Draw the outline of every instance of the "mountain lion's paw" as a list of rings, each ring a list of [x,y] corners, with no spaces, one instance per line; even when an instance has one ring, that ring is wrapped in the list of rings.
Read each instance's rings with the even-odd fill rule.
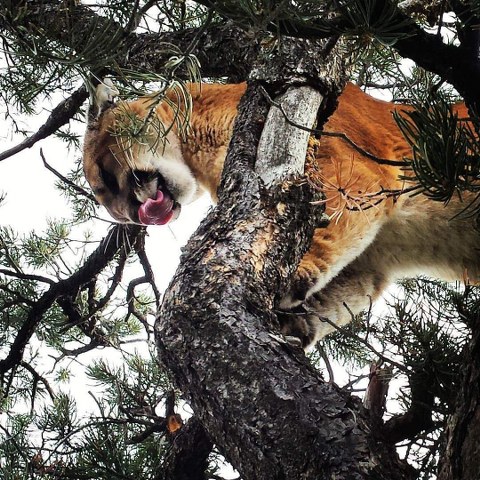
[[[281,312],[278,314],[278,318],[281,328],[281,332],[287,339],[293,337],[299,340],[299,346],[302,346],[304,349],[311,345],[315,338],[316,334],[315,324],[312,317],[303,312],[296,313],[292,311],[290,312]]]
[[[317,283],[317,275],[311,271],[304,268],[299,268],[292,277],[289,290],[280,302],[280,307],[283,309],[289,309],[299,305],[305,301]]]

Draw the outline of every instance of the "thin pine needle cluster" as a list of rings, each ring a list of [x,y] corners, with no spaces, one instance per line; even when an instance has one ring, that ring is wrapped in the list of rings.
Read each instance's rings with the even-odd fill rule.
[[[395,113],[394,117],[402,132],[412,148],[412,158],[408,159],[416,179],[423,187],[426,195],[437,201],[448,202],[455,194],[461,197],[464,192],[480,193],[480,150],[477,138],[478,119],[460,119],[449,104],[439,97],[426,104],[417,104],[414,111]],[[478,213],[478,201],[467,207],[470,214]]]
[[[348,161],[349,165],[347,169],[343,168],[344,158],[332,159],[332,164],[334,167],[335,178],[331,180],[321,173],[317,174],[321,183],[318,187],[324,192],[327,198],[314,203],[317,204],[327,203],[327,208],[326,212],[329,216],[331,221],[339,222],[345,212],[352,211],[357,211],[361,212],[374,207],[387,198],[386,194],[378,188],[374,181],[367,185],[364,192],[357,189],[359,177],[355,170],[355,158],[353,154]]]

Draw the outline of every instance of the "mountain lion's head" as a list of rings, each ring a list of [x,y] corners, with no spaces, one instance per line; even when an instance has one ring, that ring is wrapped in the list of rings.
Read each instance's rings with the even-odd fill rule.
[[[136,140],[122,133],[126,121],[142,130],[152,102],[152,97],[144,97],[132,102],[113,103],[113,97],[119,93],[108,78],[97,87],[95,103],[90,107],[88,122],[84,143],[83,165],[86,178],[92,189],[96,198],[118,222],[152,225],[164,224],[178,217],[182,205],[187,204],[196,198],[199,192],[199,185],[184,160],[179,139],[172,125],[175,123],[173,111],[165,102],[158,105],[154,110],[156,127],[143,128],[142,137]],[[163,141],[158,141],[158,129],[170,130]]]

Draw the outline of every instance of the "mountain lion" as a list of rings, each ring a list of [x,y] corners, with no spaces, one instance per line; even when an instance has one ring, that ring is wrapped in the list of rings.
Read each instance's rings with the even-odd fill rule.
[[[328,227],[316,229],[310,249],[303,258],[291,283],[290,292],[280,306],[286,310],[302,305],[309,314],[288,316],[282,320],[284,333],[297,336],[306,347],[335,329],[333,325],[341,326],[376,299],[389,284],[402,277],[424,274],[448,280],[471,278],[475,282],[480,274],[479,236],[470,219],[458,214],[468,205],[455,198],[446,204],[432,201],[423,195],[394,194],[412,186],[399,179],[401,167],[378,163],[373,157],[400,161],[413,154],[392,116],[392,110],[408,108],[372,98],[349,83],[339,98],[338,108],[323,128],[328,132],[341,132],[347,137],[322,136],[315,153],[317,178],[326,196],[326,212],[332,218]],[[165,142],[155,147],[136,142],[125,148],[124,137],[118,134],[118,124],[125,116],[142,121],[152,105],[152,97],[114,104],[112,98],[116,88],[106,81],[97,88],[96,102],[91,109],[84,145],[84,172],[97,199],[118,222],[152,225],[166,224],[180,216],[181,206],[192,202],[206,191],[214,200],[240,99],[246,88],[245,84],[216,84],[190,85],[193,104],[188,130],[180,133],[176,127],[171,103],[163,101],[154,108],[155,120],[168,131]],[[459,117],[467,117],[465,105],[455,105],[454,109]]]

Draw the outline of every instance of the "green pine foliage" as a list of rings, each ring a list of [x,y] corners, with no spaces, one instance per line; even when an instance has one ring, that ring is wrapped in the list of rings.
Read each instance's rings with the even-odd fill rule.
[[[160,406],[163,398],[159,393],[159,388],[166,390],[171,387],[156,362],[131,354],[118,368],[99,360],[88,369],[88,376],[102,387],[97,393],[89,392],[95,409],[89,413],[79,412],[80,405],[66,393],[58,392],[51,402],[36,407],[35,413],[10,415],[0,434],[0,457],[2,461],[2,470],[13,476],[7,478],[51,478],[74,479],[155,478],[168,445],[163,438],[164,432],[163,419],[155,414],[156,407]]]
[[[479,149],[475,131],[468,125],[462,122],[451,108],[450,104],[439,95],[435,95],[428,103],[417,103],[415,111],[403,114],[395,113],[395,118],[405,137],[412,147],[413,157],[408,160],[417,180],[422,186],[426,194],[434,200],[446,202],[454,195],[467,191],[478,192],[479,188],[477,181],[479,174]]]
[[[469,285],[451,284],[425,278],[403,280],[391,296],[388,307],[380,313],[372,313],[344,328],[340,331],[325,338],[319,347],[324,354],[314,353],[318,360],[322,357],[344,366],[350,374],[348,388],[355,392],[366,391],[369,367],[374,362],[385,367],[392,386],[399,385],[398,391],[392,399],[396,403],[397,416],[421,407],[423,416],[431,416],[432,420],[427,430],[423,430],[410,439],[402,441],[404,455],[420,469],[419,479],[434,479],[439,458],[438,445],[449,415],[454,412],[462,377],[461,369],[463,354],[470,338],[469,326],[477,322],[480,314],[480,293],[478,288]],[[396,418],[387,410],[386,420]]]

